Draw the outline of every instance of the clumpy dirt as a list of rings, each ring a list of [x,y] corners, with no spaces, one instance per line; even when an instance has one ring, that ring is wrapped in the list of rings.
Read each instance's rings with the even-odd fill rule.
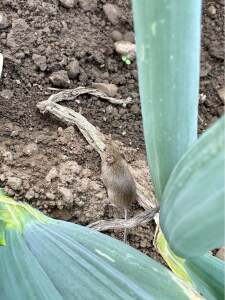
[[[114,50],[113,41],[120,39],[134,42],[130,1],[126,0],[113,0],[109,2],[115,6],[114,14],[110,14],[104,6],[110,1],[102,0],[78,0],[74,8],[67,8],[62,5],[63,0],[17,0],[2,0],[0,4],[0,13],[4,14],[3,25],[0,20],[0,51],[4,56],[4,67],[0,85],[0,185],[5,187],[6,191],[17,199],[26,201],[53,217],[85,225],[98,220],[124,216],[118,209],[109,207],[106,202],[106,192],[100,178],[100,158],[94,149],[89,146],[77,128],[68,127],[48,115],[41,115],[36,108],[37,103],[48,98],[55,91],[50,77],[62,70],[60,85],[71,88],[82,86],[92,86],[94,82],[113,83],[118,87],[117,98],[131,97],[135,102],[125,107],[119,107],[91,96],[81,96],[78,101],[65,104],[82,114],[105,134],[111,134],[113,139],[123,143],[127,161],[138,168],[146,168],[146,161],[138,89],[136,64],[126,65]],[[221,90],[224,85],[223,20],[224,1],[208,1],[204,2],[202,38],[199,132],[205,129],[223,113],[224,101]],[[162,261],[152,245],[155,227],[153,223],[130,230],[129,244],[156,259]],[[122,231],[109,231],[110,235],[122,239]],[[141,209],[136,206],[131,214],[137,214]]]

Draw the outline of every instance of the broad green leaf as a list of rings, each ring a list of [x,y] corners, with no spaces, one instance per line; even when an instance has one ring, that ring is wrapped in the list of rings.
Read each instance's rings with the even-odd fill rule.
[[[154,242],[155,246],[168,265],[174,273],[188,284],[189,284],[200,292],[206,299],[211,300],[224,299],[224,271],[225,266],[223,262],[212,256],[207,254],[203,256],[190,260],[186,260],[176,256],[170,248],[162,233],[160,229],[159,229],[155,236],[155,240]]]
[[[0,283],[1,299],[8,300],[45,300],[103,299],[131,299],[166,299],[203,299],[200,295],[180,280],[171,272],[161,265],[134,249],[121,242],[82,226],[51,219],[44,216],[40,217],[40,213],[34,213],[32,208],[24,208],[24,204],[12,201],[11,207],[8,203],[1,202],[1,195],[0,202],[1,209],[9,210],[13,219],[19,215],[19,222],[21,226],[16,227],[6,225],[11,222],[7,215],[7,222],[4,223],[5,245],[0,247]]]
[[[224,287],[225,273],[224,275],[225,269],[225,265],[223,261],[213,256],[207,254],[202,257],[198,257],[192,260],[188,260],[185,262],[186,268],[199,291],[205,298],[210,300],[213,299],[224,299],[224,293],[225,285]]]
[[[36,259],[30,251],[27,246],[22,235],[15,230],[7,231],[7,246],[0,247],[0,292],[1,290],[0,299],[5,300],[65,300],[59,293],[53,283],[49,278]]]
[[[224,116],[206,132],[205,132],[193,146],[182,158],[177,165],[171,175],[162,198],[162,202],[160,214],[160,222],[162,230],[172,250],[179,256],[189,258],[203,255],[210,250],[224,245],[224,149],[225,140],[224,127]]]
[[[173,169],[178,161],[188,148],[197,138],[197,126],[199,71],[200,43],[200,28],[201,0],[190,0],[186,1],[176,0],[133,0],[133,5],[139,75],[139,81],[145,140],[151,174],[159,201],[169,177]]]

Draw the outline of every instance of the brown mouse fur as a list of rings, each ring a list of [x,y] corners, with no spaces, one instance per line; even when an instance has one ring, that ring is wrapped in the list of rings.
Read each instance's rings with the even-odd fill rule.
[[[115,204],[116,206],[124,208],[128,208],[131,204],[136,198],[136,187],[135,182],[129,170],[126,162],[123,157],[115,146],[111,144],[109,144],[106,146],[104,158],[102,160],[102,176],[103,182],[106,188],[108,193],[108,197],[111,203]]]
[[[136,198],[136,187],[135,182],[130,172],[127,164],[122,155],[119,151],[116,146],[111,143],[107,143],[106,148],[104,154],[102,158],[102,179],[105,186],[107,190],[109,201],[113,204],[124,209],[125,213],[125,219],[127,219],[127,211]],[[124,240],[126,241],[126,229],[125,234]]]

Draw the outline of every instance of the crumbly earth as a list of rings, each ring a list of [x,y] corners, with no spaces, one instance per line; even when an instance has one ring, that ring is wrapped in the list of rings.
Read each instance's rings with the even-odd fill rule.
[[[141,168],[146,169],[145,151],[139,100],[136,64],[126,65],[114,50],[113,42],[122,38],[133,43],[133,32],[130,0],[98,0],[94,1],[86,0],[75,1],[75,7],[67,8],[62,5],[65,1],[51,0],[1,0],[0,5],[0,13],[4,13],[5,18],[0,23],[0,51],[4,56],[4,67],[0,85],[0,185],[5,187],[6,191],[17,199],[24,200],[53,217],[85,225],[101,219],[109,219],[118,216],[123,217],[122,212],[107,205],[106,193],[100,178],[100,157],[87,143],[77,128],[68,127],[48,115],[41,115],[35,106],[38,102],[46,99],[57,91],[52,90],[53,85],[74,88],[80,86],[91,86],[96,82],[115,84],[119,88],[116,97],[123,98],[131,97],[136,102],[124,108],[112,105],[95,97],[81,96],[78,101],[65,104],[82,114],[105,134],[111,134],[113,139],[120,141],[126,148],[125,152],[128,162]],[[224,96],[220,90],[224,84],[223,21],[224,4],[222,0],[205,0],[202,24],[201,84],[200,89],[199,132],[203,131],[222,114],[224,109]],[[130,230],[129,244],[156,259],[162,260],[153,247],[155,225],[153,223]],[[116,6],[112,14],[103,6],[109,2]],[[109,231],[110,235],[122,239],[122,231]],[[137,214],[142,209],[136,205],[131,214]]]

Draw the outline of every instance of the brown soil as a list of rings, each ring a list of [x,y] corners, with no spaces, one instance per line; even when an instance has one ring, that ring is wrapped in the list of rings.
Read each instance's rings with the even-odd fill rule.
[[[103,133],[112,135],[113,139],[118,140],[126,146],[126,154],[128,161],[141,167],[145,166],[145,151],[139,101],[136,64],[125,65],[119,56],[114,52],[112,35],[112,31],[117,30],[131,38],[132,24],[130,0],[113,0],[109,2],[118,5],[122,13],[120,21],[114,25],[109,22],[103,11],[103,5],[109,1],[103,0],[94,1],[80,0],[75,8],[67,9],[58,4],[58,0],[17,0],[2,0],[0,4],[0,12],[5,12],[11,25],[0,31],[0,51],[4,56],[4,68],[0,86],[0,185],[4,186],[7,192],[18,199],[24,199],[51,216],[85,225],[100,219],[109,219],[122,214],[105,203],[106,193],[100,178],[100,157],[88,144],[76,128],[68,127],[48,115],[44,116],[38,112],[36,105],[39,101],[47,99],[53,91],[48,88],[53,86],[48,78],[53,72],[67,69],[68,64],[75,58],[79,61],[79,75],[70,81],[70,88],[81,86],[91,86],[93,82],[115,83],[119,89],[116,97],[124,98],[131,97],[137,102],[124,108],[111,105],[104,101],[87,96],[80,97],[78,102],[66,104],[83,114],[91,123],[100,128]],[[204,5],[203,24],[202,61],[199,124],[200,131],[206,128],[223,113],[224,101],[218,96],[218,91],[224,85],[223,46],[223,1],[207,0]],[[161,260],[153,247],[154,223],[144,226],[140,226],[130,231],[129,243],[154,258]],[[34,54],[43,56],[46,60],[45,70],[41,71],[34,63]],[[90,11],[85,11],[81,4],[92,3]],[[109,233],[118,238],[122,238],[122,233],[118,231]],[[141,208],[136,208],[132,213],[137,213]]]

